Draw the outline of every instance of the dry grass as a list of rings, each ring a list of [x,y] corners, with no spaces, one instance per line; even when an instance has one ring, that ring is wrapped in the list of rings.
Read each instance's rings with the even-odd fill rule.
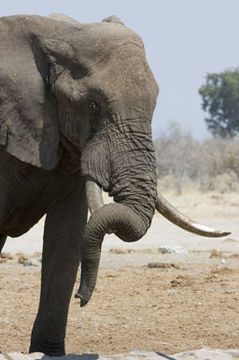
[[[221,193],[232,192],[239,192],[239,138],[213,139],[201,143],[193,139],[191,135],[183,132],[178,126],[174,124],[168,133],[158,138],[155,142],[157,164],[157,168],[160,186],[164,189],[175,190],[179,195],[185,187],[190,186],[203,191],[216,191]]]

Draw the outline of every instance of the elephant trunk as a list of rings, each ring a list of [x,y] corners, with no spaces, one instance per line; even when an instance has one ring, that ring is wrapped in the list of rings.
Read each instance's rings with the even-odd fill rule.
[[[92,140],[84,150],[82,157],[82,173],[86,178],[86,188],[88,205],[91,212],[91,216],[85,227],[83,250],[81,265],[81,284],[79,290],[75,296],[81,299],[81,306],[84,306],[89,300],[95,287],[100,257],[102,241],[106,233],[115,233],[121,240],[128,242],[138,241],[146,232],[150,225],[155,210],[156,190],[157,183],[154,150],[150,132],[148,131],[147,135],[141,133],[136,125],[135,126],[138,130],[131,128],[125,127],[121,129],[116,128],[111,134],[110,141],[97,143],[98,137],[93,138]],[[100,184],[109,194],[114,200],[115,204],[103,205],[101,194],[101,188],[96,184]],[[103,136],[105,129],[103,129],[101,136]],[[139,123],[135,119],[134,123]],[[110,154],[105,157],[104,154]]]
[[[101,252],[101,247],[103,239],[106,233],[114,233],[122,240],[128,242],[133,242],[139,240],[147,231],[149,224],[130,207],[119,203],[104,205],[103,202],[101,188],[93,181],[86,181],[86,190],[89,208],[91,213],[91,216],[85,228],[85,238],[84,251],[82,259],[81,272],[81,281],[79,290],[74,296],[81,299],[81,306],[86,305],[90,299],[95,287],[97,276]],[[230,232],[221,232],[202,225],[198,224],[181,213],[175,208],[160,194],[157,194],[155,205],[157,210],[170,221],[182,228],[188,231],[202,236],[211,237],[222,237],[230,234]]]
[[[124,241],[129,242],[137,241],[144,235],[148,228],[144,221],[131,209],[127,206],[115,203],[101,206],[100,189],[97,185],[92,182],[86,186],[88,201],[92,200],[95,194],[93,204],[89,203],[92,214],[85,228],[85,242],[84,251],[81,264],[81,279],[80,288],[74,296],[81,299],[81,306],[86,305],[90,299],[95,287],[97,276],[101,252],[101,247],[103,239],[106,233],[115,233],[118,237]],[[94,200],[98,198],[99,202]]]

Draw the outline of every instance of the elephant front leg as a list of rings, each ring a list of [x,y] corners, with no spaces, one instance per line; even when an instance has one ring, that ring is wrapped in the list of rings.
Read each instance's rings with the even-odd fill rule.
[[[1,253],[7,238],[7,236],[0,234],[0,255]]]
[[[80,262],[82,230],[87,220],[87,207],[84,188],[82,184],[70,197],[56,205],[47,215],[45,226],[43,251],[42,270],[42,280],[40,301],[39,308],[32,332],[30,352],[42,352],[48,355],[55,356],[65,355],[64,343],[68,309],[70,300],[78,268]]]

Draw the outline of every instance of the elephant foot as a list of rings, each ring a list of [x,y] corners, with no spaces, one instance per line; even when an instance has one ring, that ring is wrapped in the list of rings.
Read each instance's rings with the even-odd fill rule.
[[[31,343],[29,351],[29,353],[38,352],[44,353],[45,355],[52,356],[61,356],[65,355],[65,353],[64,342],[52,342],[48,340],[44,339],[44,341],[38,341],[32,340]]]

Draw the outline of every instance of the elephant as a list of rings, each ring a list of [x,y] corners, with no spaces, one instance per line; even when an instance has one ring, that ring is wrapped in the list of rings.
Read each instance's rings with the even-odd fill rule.
[[[146,59],[144,45],[140,37],[116,16],[111,16],[98,23],[80,23],[64,15],[54,15],[47,17],[32,15],[17,15],[0,18],[0,232],[0,251],[8,236],[17,237],[25,233],[45,215],[40,299],[38,311],[31,334],[30,352],[42,352],[51,356],[65,355],[65,334],[69,304],[79,265],[81,262],[81,285],[75,296],[80,298],[82,307],[89,301],[95,286],[102,242],[106,233],[114,233],[121,239],[129,242],[139,240],[149,228],[155,209],[175,224],[191,232],[205,236],[224,236],[229,233],[214,230],[196,223],[179,212],[157,191],[157,180],[154,148],[152,139],[151,122],[159,90]],[[113,197],[114,203],[104,205],[102,198],[102,189]],[[88,208],[92,214],[87,222]]]

